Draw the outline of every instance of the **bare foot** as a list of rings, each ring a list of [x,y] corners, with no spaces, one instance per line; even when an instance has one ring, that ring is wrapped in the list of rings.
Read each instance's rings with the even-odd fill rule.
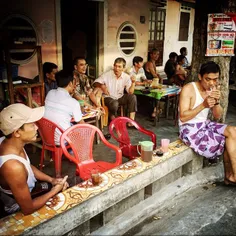
[[[224,180],[224,183],[227,185],[232,184],[230,185],[235,184],[236,186],[236,181],[232,175],[231,173],[228,177],[226,176]]]

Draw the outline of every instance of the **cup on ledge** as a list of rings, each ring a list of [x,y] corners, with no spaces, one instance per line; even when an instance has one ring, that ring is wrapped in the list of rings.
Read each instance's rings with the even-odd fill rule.
[[[161,148],[164,153],[167,153],[168,152],[168,148],[170,141],[169,139],[161,139]]]
[[[93,186],[94,185],[99,185],[101,181],[101,174],[98,169],[92,169],[91,172],[91,177]]]

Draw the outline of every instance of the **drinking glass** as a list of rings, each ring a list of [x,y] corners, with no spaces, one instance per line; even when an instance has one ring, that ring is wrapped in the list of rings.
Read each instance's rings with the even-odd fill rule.
[[[170,141],[169,139],[161,139],[161,148],[164,153],[168,152],[168,148]]]
[[[98,169],[92,169],[91,172],[91,177],[93,185],[99,185],[99,184],[101,181],[101,174]]]

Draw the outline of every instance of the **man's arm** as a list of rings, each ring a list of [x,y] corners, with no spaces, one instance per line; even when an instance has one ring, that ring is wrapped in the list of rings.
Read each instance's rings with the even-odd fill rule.
[[[220,104],[216,104],[218,105],[214,105],[214,107],[212,109],[212,113],[215,119],[220,119],[222,115],[223,111],[223,110]]]
[[[31,198],[31,196],[27,183],[27,179],[28,173],[27,173],[25,168],[22,163],[18,163],[20,162],[13,160],[11,160],[4,164],[4,166],[0,169],[2,169],[1,173],[7,184],[10,188],[13,194],[16,201],[20,207],[22,212],[26,215],[30,214],[34,212],[46,204],[47,201],[55,195],[62,190],[67,178],[64,178],[62,183],[55,186],[47,193],[41,196],[34,199]]]
[[[191,84],[187,84],[189,85],[184,86],[181,92],[180,96],[179,107],[180,119],[182,122],[186,122],[192,119],[199,113],[206,108],[211,108],[214,106],[215,102],[215,101],[213,98],[207,97],[205,99],[202,103],[195,108],[193,109],[191,109],[190,105],[191,103],[192,97],[193,99],[192,95],[194,92],[193,87]]]
[[[129,89],[129,94],[133,94],[134,92],[135,85],[135,81],[133,82],[132,80],[132,83]]]
[[[107,95],[110,95],[108,89],[106,85],[106,80],[105,82],[104,74],[101,75],[101,76],[94,81],[93,85],[96,87],[97,87],[101,88],[102,92]]]
[[[35,176],[36,179],[38,180],[47,182],[52,183],[53,179],[53,178],[47,175],[36,168],[35,166],[31,165],[31,167]]]

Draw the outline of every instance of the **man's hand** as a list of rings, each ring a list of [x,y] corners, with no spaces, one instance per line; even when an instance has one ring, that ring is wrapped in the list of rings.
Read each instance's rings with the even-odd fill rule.
[[[134,75],[130,77],[132,83],[135,83],[136,81],[136,77]]]
[[[211,91],[210,96],[212,98],[213,98],[218,101],[220,99],[221,95],[221,93],[219,89],[221,88],[215,88]]]
[[[208,97],[207,96],[203,102],[204,107],[206,108],[210,108],[214,107],[215,103],[215,98],[213,98],[209,96]]]
[[[58,184],[61,184],[62,183],[64,178],[52,178],[51,184],[54,186]],[[67,177],[68,177],[68,176],[67,175]]]
[[[62,179],[60,179],[62,178],[58,179],[58,183],[57,181],[54,181],[54,185],[55,184],[52,189],[52,191],[55,191],[57,193],[61,191],[63,191],[69,187],[69,185],[66,180],[67,180],[68,176],[66,176]]]
[[[106,86],[107,85],[101,85],[100,89],[101,88],[103,92],[103,93],[109,96],[110,95],[108,90]]]

